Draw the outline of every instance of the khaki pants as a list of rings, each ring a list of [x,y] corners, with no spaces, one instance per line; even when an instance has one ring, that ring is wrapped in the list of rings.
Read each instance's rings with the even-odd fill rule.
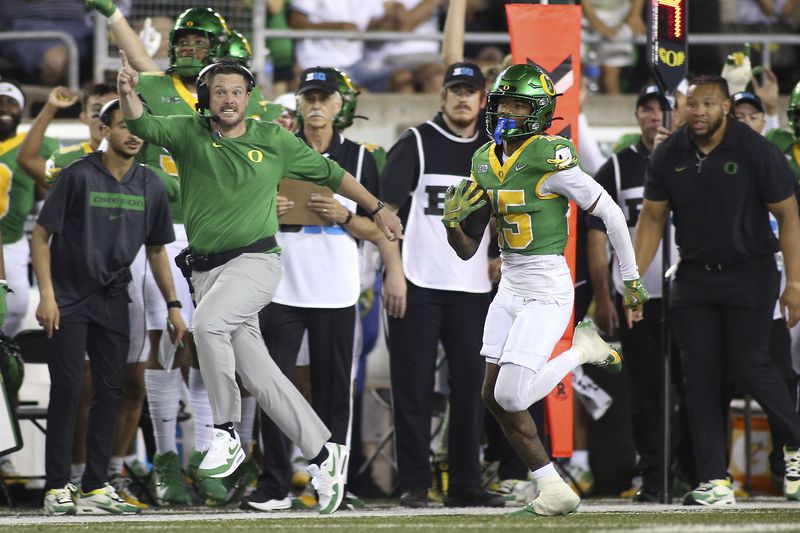
[[[281,277],[281,257],[273,253],[246,253],[213,270],[205,272],[193,272],[192,279],[198,304],[194,316],[194,334],[201,374],[208,390],[214,423],[239,422],[241,417],[241,400],[236,378],[237,371],[243,385],[257,400],[261,407],[283,432],[298,446],[305,457],[310,458],[316,456],[330,436],[330,432],[293,384],[280,370],[269,355],[259,329],[258,312],[271,301]]]

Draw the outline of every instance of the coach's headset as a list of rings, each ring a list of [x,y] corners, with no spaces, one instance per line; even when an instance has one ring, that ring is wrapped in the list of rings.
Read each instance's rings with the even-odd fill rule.
[[[222,68],[234,70],[243,76],[247,85],[246,93],[251,93],[256,85],[256,81],[251,71],[237,62],[227,59],[223,59],[206,66],[199,73],[196,80],[197,104],[194,106],[198,114],[213,121],[217,121],[213,117],[209,117],[204,114],[204,111],[209,109],[210,103],[210,91],[208,83],[210,79],[218,69]]]

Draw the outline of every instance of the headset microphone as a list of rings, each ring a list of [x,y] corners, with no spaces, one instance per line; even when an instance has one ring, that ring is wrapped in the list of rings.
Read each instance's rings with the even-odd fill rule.
[[[216,131],[215,130],[214,135],[218,140],[221,140],[223,137],[222,133],[218,131]]]

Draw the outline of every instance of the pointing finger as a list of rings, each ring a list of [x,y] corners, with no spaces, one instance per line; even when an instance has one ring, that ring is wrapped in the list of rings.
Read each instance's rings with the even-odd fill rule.
[[[129,65],[126,53],[125,54],[124,50],[120,49],[119,51],[122,64],[123,67],[128,67]]]

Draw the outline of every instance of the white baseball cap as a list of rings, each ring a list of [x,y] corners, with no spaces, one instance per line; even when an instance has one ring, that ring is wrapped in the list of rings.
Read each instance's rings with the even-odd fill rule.
[[[0,81],[0,96],[6,96],[10,97],[16,101],[22,109],[25,107],[25,97],[20,88],[16,85],[12,83],[5,81]]]

